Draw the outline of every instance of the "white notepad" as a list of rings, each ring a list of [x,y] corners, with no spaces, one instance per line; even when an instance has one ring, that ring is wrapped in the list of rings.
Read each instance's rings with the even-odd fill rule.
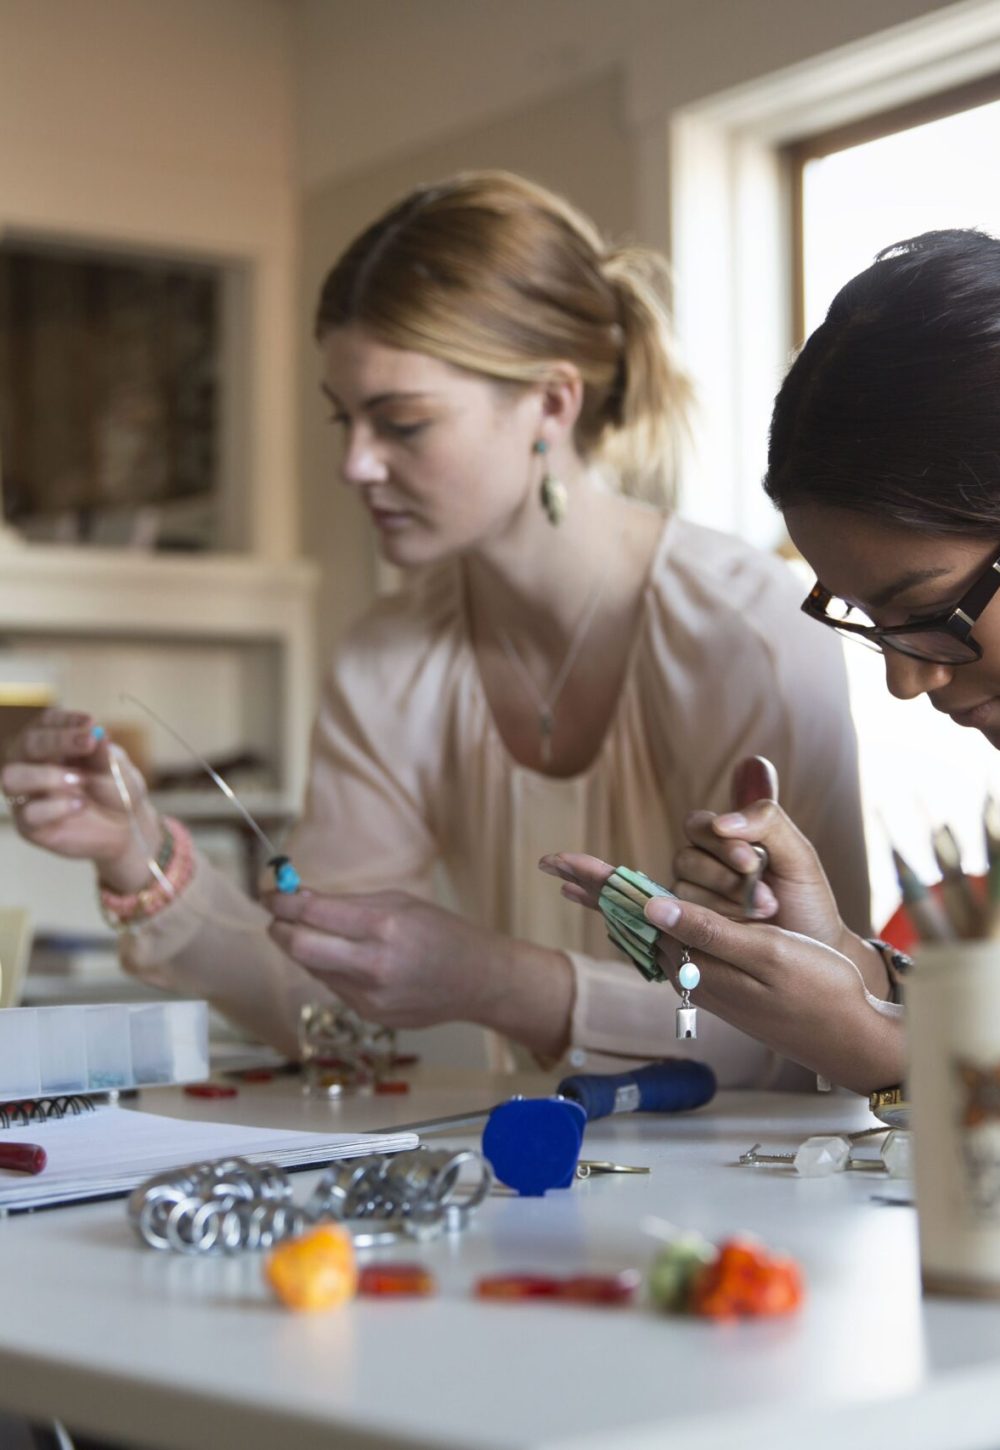
[[[0,1214],[126,1194],[149,1177],[164,1170],[206,1160],[235,1156],[275,1163],[282,1167],[317,1166],[339,1159],[371,1153],[402,1151],[418,1147],[418,1137],[412,1132],[381,1134],[330,1134],[259,1128],[173,1118],[119,1107],[101,1107],[94,1112],[1,1131],[0,1143],[31,1143],[43,1146],[48,1156],[47,1168],[34,1177],[0,1168]]]

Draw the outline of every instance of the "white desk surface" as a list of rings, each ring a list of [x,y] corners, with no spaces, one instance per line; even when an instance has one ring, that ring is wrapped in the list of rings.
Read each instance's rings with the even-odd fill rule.
[[[146,1446],[253,1450],[451,1447],[455,1450],[718,1450],[722,1447],[984,1450],[1000,1445],[1000,1305],[920,1298],[914,1210],[873,1203],[873,1192],[908,1193],[908,1185],[865,1173],[803,1181],[788,1171],[737,1167],[738,1154],[759,1139],[776,1148],[794,1147],[809,1133],[870,1125],[863,1102],[840,1096],[723,1093],[709,1107],[687,1117],[618,1116],[588,1128],[584,1155],[652,1166],[650,1176],[595,1177],[540,1199],[491,1196],[464,1235],[423,1246],[382,1251],[382,1258],[422,1258],[439,1275],[440,1294],[430,1301],[360,1301],[327,1314],[297,1316],[272,1303],[262,1284],[260,1258],[195,1260],[152,1252],[132,1237],[122,1200],[0,1221],[0,1407]],[[495,1270],[608,1271],[647,1264],[655,1246],[638,1228],[650,1213],[718,1239],[745,1229],[800,1259],[809,1285],[804,1310],[785,1320],[727,1325],[658,1316],[647,1310],[476,1302],[469,1293],[476,1277]],[[144,1093],[143,1109],[285,1127],[363,1129],[488,1105],[510,1094],[512,1080],[434,1073],[417,1080],[409,1096],[308,1102],[294,1080],[242,1087],[233,1101],[195,1100],[173,1089]],[[479,1142],[473,1128],[431,1138],[431,1143]],[[523,1092],[552,1090],[540,1079],[516,1083]],[[313,1178],[298,1175],[297,1197]]]

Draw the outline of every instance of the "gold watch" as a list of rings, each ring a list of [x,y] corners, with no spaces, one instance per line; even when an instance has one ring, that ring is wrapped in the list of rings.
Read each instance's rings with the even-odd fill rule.
[[[869,1095],[869,1109],[872,1114],[889,1127],[896,1128],[907,1128],[909,1124],[910,1105],[903,1085],[897,1085],[876,1090]]]

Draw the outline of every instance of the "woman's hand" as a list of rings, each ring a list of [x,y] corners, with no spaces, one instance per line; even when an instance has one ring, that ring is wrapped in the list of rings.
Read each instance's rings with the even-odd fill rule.
[[[870,995],[858,966],[850,956],[802,934],[759,923],[738,923],[708,908],[678,899],[655,897],[646,902],[645,918],[662,931],[657,960],[675,985],[685,947],[703,972],[699,986],[692,993],[692,1001],[777,1051],[837,1083],[863,1093],[901,1081],[905,1067],[902,1023],[899,1010]],[[565,853],[543,858],[540,869],[563,879],[562,894],[579,904],[596,908],[599,894],[615,867],[592,856]],[[882,960],[870,947],[870,956]]]
[[[403,892],[331,895],[305,889],[294,893],[269,893],[263,902],[274,918],[269,935],[287,954],[311,972],[363,1018],[394,1028],[420,1028],[448,1021],[473,1021],[511,1036],[541,1056],[559,1056],[565,1047],[572,1003],[572,971],[564,954],[486,931],[454,913]]]
[[[671,888],[680,897],[734,919],[766,920],[844,951],[851,934],[842,923],[837,905],[816,851],[778,804],[778,780],[773,765],[761,757],[749,757],[734,768],[731,790],[733,811],[719,815],[704,810],[690,814],[684,824],[689,844],[678,852],[674,860],[675,882]],[[754,844],[767,851],[767,865],[754,894],[751,912],[745,912],[747,878],[760,866]]]
[[[667,898],[653,898],[646,904],[645,918],[670,937],[660,945],[659,960],[675,982],[684,949],[689,949],[703,976],[691,1000],[767,1045],[834,1082],[864,1094],[902,1080],[906,1063],[901,1010],[870,995],[857,965],[848,956],[806,936],[769,925],[737,923],[702,906]]]
[[[111,889],[125,893],[140,890],[149,880],[148,859],[159,847],[161,828],[141,775],[122,750],[94,734],[95,721],[89,714],[48,709],[32,722],[10,747],[0,778],[19,834],[31,843],[65,857],[91,860],[97,865],[102,882]],[[134,806],[137,826],[145,844],[141,843],[111,771],[110,754],[112,748]]]

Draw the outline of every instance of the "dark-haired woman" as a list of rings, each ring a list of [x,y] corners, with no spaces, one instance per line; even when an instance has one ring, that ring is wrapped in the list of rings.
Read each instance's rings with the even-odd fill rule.
[[[813,620],[883,651],[888,689],[901,700],[926,694],[935,708],[1000,747],[1000,300],[1000,241],[975,231],[931,232],[889,248],[842,289],[789,371],[774,405],[765,488],[783,515],[792,538],[818,579],[802,608]],[[681,902],[653,901],[646,914],[668,937],[664,960],[676,965],[682,946],[692,948],[703,974],[694,996],[713,1012],[836,1082],[863,1092],[901,1081],[904,1064],[903,1019],[894,997],[895,957],[845,927],[814,851],[777,803],[762,800],[739,812],[700,812],[688,821],[689,845],[676,860]],[[735,922],[740,867],[750,842],[766,845],[771,860],[766,877],[776,902],[768,926]],[[568,856],[550,861],[572,898],[591,905],[610,868],[594,858]],[[882,962],[882,989],[871,990],[874,963]]]
[[[817,842],[850,920],[862,927],[868,902],[855,759],[839,643],[790,613],[793,583],[782,563],[638,500],[662,495],[688,388],[672,359],[660,260],[641,249],[607,247],[589,222],[559,198],[515,176],[476,172],[412,192],[357,238],[327,277],[316,323],[329,419],[343,439],[342,478],[368,508],[382,555],[407,573],[405,588],[369,611],[335,658],[316,724],[306,810],[289,850],[309,891],[270,898],[271,916],[215,873],[175,825],[171,845],[140,781],[130,777],[143,838],[137,841],[89,717],[54,715],[24,737],[20,760],[3,772],[21,833],[41,846],[96,861],[106,910],[123,926],[122,960],[156,984],[208,997],[258,1033],[291,1052],[303,1002],[345,1002],[370,1020],[409,1028],[462,1019],[487,1027],[499,1062],[513,1045],[550,1060],[571,1048],[581,1054],[661,1056],[673,1037],[671,993],[652,1002],[633,973],[610,955],[600,922],[567,907],[535,872],[538,855],[569,840],[667,872],[689,810],[726,804],[733,761],[747,749],[770,754],[784,774],[788,809]],[[744,1034],[719,1021],[705,1027],[700,1046],[727,1083],[760,1084],[805,1075]],[[150,863],[163,851],[168,895]],[[433,902],[442,879],[453,911]]]

